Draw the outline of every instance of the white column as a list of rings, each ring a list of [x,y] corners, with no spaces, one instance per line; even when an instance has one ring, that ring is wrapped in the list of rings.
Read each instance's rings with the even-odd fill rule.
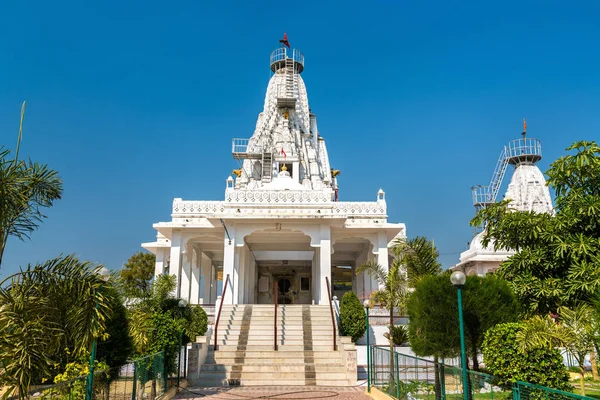
[[[255,300],[256,286],[256,282],[257,272],[256,261],[252,255],[250,259],[249,272],[249,280],[247,289],[248,291],[248,304],[253,304],[257,301]]]
[[[181,263],[181,231],[173,231],[171,241],[169,274],[175,276],[176,286],[174,293],[175,297],[179,297],[180,291],[179,289],[180,285],[180,272],[179,274]]]
[[[253,261],[253,257],[250,250],[247,245],[245,248],[246,256],[245,254],[244,279],[244,285],[243,283],[244,291],[244,297],[243,299],[245,304],[251,304],[251,293],[253,289],[252,282],[252,271],[254,262]]]
[[[162,248],[157,249],[154,277],[156,279],[158,276],[164,273],[165,261],[165,254],[166,250]]]
[[[377,263],[383,267],[386,272],[389,270],[389,263],[387,234],[384,232],[378,232],[378,247],[376,257],[377,255]],[[373,279],[373,288],[377,287],[380,290],[384,288],[382,284]]]
[[[236,288],[234,296],[234,304],[239,304],[244,302],[244,287],[245,283],[244,281],[245,273],[246,251],[245,246],[243,247],[236,247],[236,261],[234,264],[234,278],[235,276],[234,287]]]
[[[193,251],[185,249],[182,259],[182,269],[180,291],[180,298],[190,302],[190,293],[191,277],[193,257]]]
[[[232,225],[227,227],[230,237],[231,235],[231,240],[227,237],[227,233],[225,233],[224,242],[223,276],[223,293],[221,294],[224,304],[233,304],[233,294],[235,287],[233,282],[234,274],[235,250],[236,250],[235,243],[235,226]],[[225,287],[225,283],[227,279],[227,275],[229,275],[229,283],[228,287]]]
[[[311,275],[311,284],[312,304],[318,304],[319,294],[319,269],[318,265],[319,255],[319,248],[315,246],[314,253],[312,262]]]
[[[327,304],[329,303],[326,276],[329,281],[330,285],[332,284],[331,279],[331,239],[330,241],[331,232],[329,226],[321,225],[321,235],[319,257],[319,281],[320,285],[319,296],[319,300],[318,304]]]
[[[201,263],[200,265],[201,252],[193,251],[192,276],[190,295],[190,304],[199,304],[200,292],[200,273]]]
[[[213,277],[213,269],[211,260],[202,252],[200,252],[200,263],[202,274],[203,292],[203,296],[201,300],[201,304],[206,304],[211,303],[211,288]]]

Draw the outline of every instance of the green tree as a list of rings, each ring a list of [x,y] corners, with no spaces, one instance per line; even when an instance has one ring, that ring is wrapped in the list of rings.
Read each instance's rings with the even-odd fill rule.
[[[487,246],[492,239],[496,248],[513,248],[517,252],[502,264],[495,274],[506,279],[529,315],[555,313],[562,306],[574,308],[581,302],[588,302],[600,288],[600,148],[596,142],[579,141],[566,149],[575,152],[562,157],[555,161],[547,172],[548,184],[556,192],[555,215],[513,211],[509,200],[491,205],[479,211],[471,223],[478,226],[484,224],[486,228],[483,244]]]
[[[172,295],[176,285],[175,276],[162,274],[158,276],[153,283],[150,295],[131,305],[129,309],[130,321],[129,327],[135,350],[138,355],[145,355],[164,350],[165,354],[165,372],[176,372],[176,359],[179,349],[178,345],[180,332],[182,336],[182,344],[187,343],[196,337],[205,333],[207,329],[207,315],[201,307],[187,304],[183,307],[180,306],[180,300]]]
[[[366,324],[366,316],[364,308],[357,296],[354,292],[349,291],[344,294],[340,306],[340,319],[341,335],[350,336],[353,342],[355,342],[365,334]]]
[[[418,356],[433,356],[439,358],[448,358],[459,354],[460,350],[457,299],[456,289],[452,286],[448,273],[423,278],[409,297],[407,308],[407,313],[410,321],[409,328],[409,336],[412,348]],[[480,277],[474,276],[468,276],[463,291],[463,309],[465,336],[467,349],[472,361],[473,370],[479,369],[477,355],[481,346],[485,332],[496,324],[516,321],[519,310],[515,296],[505,282],[493,276]]]
[[[67,365],[88,355],[93,337],[107,338],[107,322],[111,317],[111,284],[103,281],[97,273],[101,266],[79,261],[75,256],[66,256],[28,267],[21,272],[9,277],[0,283],[0,352],[0,362],[5,370],[0,375],[0,385],[8,386],[7,395],[15,394],[21,398],[25,397],[30,386],[46,380],[52,380],[54,376],[64,371]],[[90,324],[94,319],[98,324]]]
[[[61,199],[62,189],[62,182],[56,171],[49,169],[47,165],[29,161],[19,160],[18,156],[21,140],[25,106],[24,101],[21,112],[21,119],[16,149],[14,159],[9,150],[0,145],[0,266],[9,236],[13,236],[21,240],[29,239],[31,233],[37,229],[45,216],[41,209],[51,207],[56,199]]]
[[[517,299],[506,281],[492,275],[488,275],[484,277],[468,276],[463,290],[464,322],[466,339],[472,361],[473,370],[479,370],[478,355],[486,331],[499,323],[516,322],[520,311]]]
[[[156,258],[154,254],[141,251],[131,256],[128,260],[123,269],[121,269],[120,274],[126,294],[131,297],[145,297],[150,295],[155,268]]]
[[[125,364],[130,358],[133,353],[133,343],[129,333],[129,321],[127,317],[127,310],[124,304],[123,299],[117,290],[111,285],[107,290],[107,296],[109,300],[110,317],[106,320],[106,334],[98,342],[96,359],[102,361],[111,367],[109,379],[115,379],[119,371],[117,367]]]
[[[505,323],[497,325],[486,332],[482,348],[485,366],[488,372],[499,378],[498,384],[510,389],[512,382],[519,381],[527,382],[566,391],[572,391],[572,387],[569,382],[569,378],[566,368],[563,363],[563,359],[559,350],[545,346],[536,346],[524,351],[520,345],[518,337],[524,326],[524,323]]]

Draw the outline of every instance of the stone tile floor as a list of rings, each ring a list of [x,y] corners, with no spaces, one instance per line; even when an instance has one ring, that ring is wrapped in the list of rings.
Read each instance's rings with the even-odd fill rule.
[[[199,400],[203,399],[220,400],[239,400],[262,399],[284,400],[291,399],[298,400],[302,399],[311,400],[316,399],[349,400],[365,400],[371,398],[364,393],[365,386],[349,387],[306,387],[302,386],[268,387],[225,387],[215,388],[193,387],[183,389],[174,399]]]

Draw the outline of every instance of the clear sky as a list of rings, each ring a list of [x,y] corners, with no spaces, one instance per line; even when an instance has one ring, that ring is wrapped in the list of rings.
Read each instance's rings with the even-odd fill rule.
[[[600,3],[596,1],[381,1],[238,1],[216,2],[186,1],[1,1],[0,5],[0,143],[14,149],[21,101],[28,101],[21,154],[57,169],[64,180],[64,197],[48,213],[49,217],[28,243],[9,239],[0,278],[24,265],[68,253],[118,269],[145,242],[155,239],[152,223],[169,220],[173,198],[223,200],[226,177],[239,164],[231,158],[231,137],[250,137],[262,107],[269,74],[269,57],[285,30],[292,45],[305,53],[305,78],[312,110],[317,114],[320,132],[326,139],[333,168],[340,169],[340,201],[373,201],[380,186],[387,192],[389,222],[406,222],[408,236],[423,235],[435,239],[445,268],[454,264],[473,234],[468,222],[473,215],[470,186],[489,183],[501,147],[521,133],[523,116],[527,118],[529,135],[542,140],[544,155],[539,167],[544,171],[575,139],[600,140]]]

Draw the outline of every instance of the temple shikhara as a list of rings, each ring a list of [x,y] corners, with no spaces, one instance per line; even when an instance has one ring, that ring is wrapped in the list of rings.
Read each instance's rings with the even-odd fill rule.
[[[156,241],[141,245],[156,255],[156,275],[166,273],[177,276],[177,295],[193,304],[214,304],[221,295],[225,304],[273,304],[276,289],[278,304],[328,304],[328,292],[339,297],[347,290],[353,290],[363,299],[379,286],[369,275],[354,273],[357,267],[372,259],[387,269],[390,257],[388,245],[395,237],[405,237],[405,224],[388,222],[384,190],[372,193],[372,201],[347,202],[339,201],[338,182],[340,172],[331,164],[325,140],[318,129],[316,116],[310,108],[307,90],[302,76],[305,66],[305,58],[299,50],[290,48],[287,39],[270,56],[271,77],[268,83],[263,110],[259,113],[253,135],[248,138],[233,138],[232,155],[238,166],[225,181],[224,199],[215,201],[174,198],[171,221],[155,223]],[[227,171],[214,171],[226,175]]]
[[[499,157],[489,185],[473,187],[473,203],[476,209],[495,203],[504,177],[510,164],[514,170],[503,200],[510,200],[509,209],[515,211],[532,211],[538,213],[554,213],[550,193],[543,174],[536,164],[542,157],[542,151],[541,142],[537,139],[527,137],[526,132],[527,127],[524,121],[523,138],[510,141],[508,145],[503,147]],[[468,275],[484,275],[495,271],[503,262],[516,252],[512,249],[496,249],[493,240],[486,246],[482,245],[485,229],[475,235],[470,244],[469,249],[460,254],[460,262],[451,269],[456,270],[461,270]]]

